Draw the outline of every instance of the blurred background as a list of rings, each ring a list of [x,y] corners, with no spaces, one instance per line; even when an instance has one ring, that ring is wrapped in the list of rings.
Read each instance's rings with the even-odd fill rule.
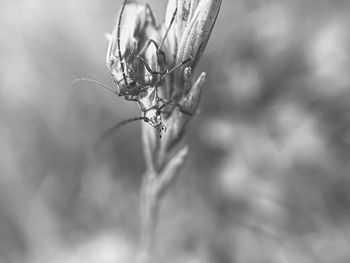
[[[200,111],[189,127],[190,158],[179,179],[165,198],[157,233],[158,239],[154,262],[216,263],[237,262],[350,262],[350,95],[349,91],[350,75],[350,3],[346,0],[298,0],[292,1],[224,0],[217,22],[196,73],[208,72]],[[104,34],[111,30],[122,1],[102,0],[1,0],[0,8],[0,263],[66,262],[71,263],[107,263],[130,262],[136,253],[139,233],[138,192],[144,167],[140,127],[137,123],[124,127],[97,152],[93,150],[95,142],[106,129],[120,120],[140,115],[137,106],[90,84],[82,83],[72,89],[72,81],[79,77],[88,77],[113,86],[105,64],[107,44]],[[166,1],[149,1],[160,24],[163,19]]]

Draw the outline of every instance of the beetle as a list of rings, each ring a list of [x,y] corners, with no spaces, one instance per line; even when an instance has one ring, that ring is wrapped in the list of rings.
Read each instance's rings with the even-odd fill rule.
[[[155,128],[158,135],[161,136],[162,131],[167,130],[162,121],[161,110],[169,102],[160,98],[158,94],[158,88],[166,76],[178,68],[190,61],[190,58],[184,61],[170,70],[163,70],[166,66],[166,57],[161,48],[174,21],[176,13],[176,9],[164,36],[159,35],[159,29],[156,24],[154,16],[149,5],[143,5],[139,3],[124,1],[121,10],[117,18],[109,43],[107,52],[106,63],[112,79],[118,88],[117,95],[123,97],[127,100],[137,102],[142,113],[142,117],[130,119],[119,124],[137,120],[143,120]]]
[[[174,21],[177,10],[176,8],[164,35],[161,35],[160,30],[156,24],[154,16],[149,5],[143,5],[136,2],[124,0],[111,35],[107,36],[109,42],[106,59],[107,67],[113,81],[117,86],[117,90],[108,87],[94,80],[83,78],[76,79],[73,84],[80,81],[84,81],[91,82],[129,101],[133,101],[137,103],[142,113],[141,117],[132,118],[122,121],[106,131],[103,136],[110,134],[120,127],[130,122],[141,120],[145,121],[155,128],[157,135],[161,137],[162,132],[166,131],[166,127],[163,123],[161,114],[164,107],[168,105],[172,105],[179,108],[181,106],[170,100],[165,100],[158,95],[158,89],[166,77],[178,68],[191,61],[191,57],[169,69],[164,70],[167,66],[165,53],[161,49],[166,39],[168,33]]]
[[[134,2],[128,2],[124,0],[121,10],[117,18],[109,43],[107,52],[106,63],[112,79],[118,88],[117,95],[123,97],[127,100],[137,102],[142,113],[142,117],[131,119],[129,120],[143,120],[147,122],[156,129],[157,134],[161,137],[161,132],[167,130],[162,121],[160,107],[158,92],[158,87],[169,71],[163,69],[165,66],[165,55],[161,48],[163,40],[159,46],[158,42],[160,39],[154,16],[148,4],[144,5]],[[127,123],[128,121],[121,123]]]

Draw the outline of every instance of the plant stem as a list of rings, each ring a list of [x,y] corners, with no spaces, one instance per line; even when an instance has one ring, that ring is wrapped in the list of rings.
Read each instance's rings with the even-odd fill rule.
[[[179,174],[180,169],[184,164],[188,153],[187,146],[181,146],[179,141],[179,150],[175,151],[171,150],[166,147],[170,140],[168,136],[164,136],[161,140],[156,134],[153,128],[146,124],[143,128],[142,132],[143,138],[144,153],[146,164],[146,171],[143,178],[141,187],[140,202],[141,230],[140,250],[137,259],[136,263],[149,263],[153,247],[155,243],[155,233],[159,217],[160,206],[166,191]]]

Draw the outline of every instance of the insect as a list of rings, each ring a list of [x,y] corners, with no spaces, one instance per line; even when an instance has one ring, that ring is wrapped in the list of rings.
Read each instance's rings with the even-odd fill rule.
[[[142,120],[150,124],[156,131],[159,136],[167,129],[162,120],[161,111],[169,102],[160,98],[158,93],[158,89],[165,77],[178,68],[190,61],[190,58],[171,69],[163,70],[166,66],[166,57],[161,48],[174,21],[176,10],[168,27],[165,34],[161,37],[152,12],[148,4],[144,5],[133,2],[128,2],[125,0],[123,4],[110,39],[106,59],[106,63],[111,76],[119,91],[114,91],[114,93],[129,101],[135,101],[139,106],[142,113],[141,117],[129,119],[118,124],[113,128],[119,128],[120,126],[132,121]]]

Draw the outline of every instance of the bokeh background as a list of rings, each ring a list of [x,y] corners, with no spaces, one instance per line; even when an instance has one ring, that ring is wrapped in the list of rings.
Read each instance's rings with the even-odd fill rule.
[[[190,158],[179,179],[167,195],[162,207],[154,262],[222,263],[231,262],[253,263],[258,262],[350,262],[350,90],[350,3],[346,0],[296,0],[292,1],[224,0],[217,22],[196,74],[206,70],[207,76],[200,112],[191,124],[187,134],[190,147]],[[66,262],[71,263],[107,263],[130,262],[136,253],[139,233],[138,192],[144,167],[139,123],[135,123],[123,128],[98,151],[94,151],[94,143],[106,129],[120,120],[139,115],[137,106],[90,84],[83,83],[73,88],[72,81],[78,77],[88,77],[112,86],[105,64],[107,44],[104,34],[111,31],[121,0],[0,0],[0,263]],[[149,1],[159,21],[163,20],[166,1]]]

